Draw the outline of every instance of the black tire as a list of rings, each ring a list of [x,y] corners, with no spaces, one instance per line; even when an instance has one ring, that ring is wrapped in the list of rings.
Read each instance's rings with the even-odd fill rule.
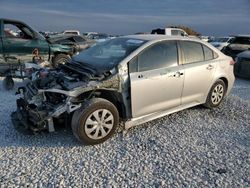
[[[54,68],[58,67],[59,64],[64,64],[70,62],[71,59],[69,55],[65,54],[57,54],[53,59],[53,66]]]
[[[207,97],[206,102],[204,105],[209,108],[214,108],[219,106],[223,100],[226,93],[226,91],[227,89],[225,84],[223,80],[220,79],[216,81],[211,88]],[[220,89],[221,88],[223,89]]]
[[[14,85],[14,81],[12,77],[10,76],[6,76],[3,81],[3,85],[4,89],[9,90],[13,89]]]
[[[93,98],[84,103],[82,107],[75,111],[72,118],[71,125],[74,136],[80,141],[87,145],[92,145],[99,144],[105,141],[111,137],[115,132],[117,128],[119,121],[119,114],[116,107],[110,102],[107,100],[99,98]],[[110,129],[101,125],[95,121],[91,121],[96,123],[99,125],[87,124],[86,125],[86,121],[94,117],[93,113],[97,112],[97,110],[100,110],[102,114],[102,110],[107,110],[109,114],[107,115],[110,115],[106,117],[112,116],[112,126]],[[85,129],[93,129],[95,125],[95,127],[100,126],[103,128],[94,129],[91,133],[87,134]],[[90,137],[91,136],[95,136],[96,130],[98,130],[97,137],[101,136],[100,137],[95,139]],[[101,137],[103,133],[102,133],[101,129],[105,130],[106,135],[103,137]],[[99,111],[98,113],[98,117],[100,115]],[[93,127],[88,127],[88,126],[92,126]]]

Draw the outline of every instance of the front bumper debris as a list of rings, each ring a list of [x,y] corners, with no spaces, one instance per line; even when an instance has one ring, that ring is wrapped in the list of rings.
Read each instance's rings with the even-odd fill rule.
[[[44,130],[48,130],[49,132],[53,132],[55,131],[54,124],[54,118],[58,118],[62,115],[66,113],[67,114],[69,114],[77,109],[81,107],[81,104],[72,104],[69,100],[71,99],[70,98],[63,103],[57,106],[53,106],[55,107],[51,110],[48,110],[47,106],[37,106],[33,104],[29,104],[24,98],[19,98],[16,102],[17,106],[17,110],[11,114],[11,116],[12,122],[16,130],[25,134],[29,133],[30,132],[36,132]]]
[[[23,133],[30,132],[35,132],[46,129],[47,128],[47,124],[45,120],[45,119],[47,116],[47,112],[42,110],[40,111],[39,111],[36,109],[32,109],[27,102],[22,98],[20,98],[16,100],[17,106],[17,110],[11,114],[11,116],[12,122],[16,130]]]

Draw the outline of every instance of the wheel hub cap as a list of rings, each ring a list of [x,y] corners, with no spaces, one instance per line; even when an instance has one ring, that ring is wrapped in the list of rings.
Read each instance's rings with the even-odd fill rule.
[[[86,134],[89,138],[97,140],[103,138],[108,135],[111,130],[112,130],[114,123],[114,117],[110,111],[106,109],[99,109],[90,114],[86,120],[84,128]]]
[[[220,84],[218,84],[214,89],[212,93],[211,98],[212,103],[216,105],[220,103],[223,97],[224,93],[224,89],[222,85]]]

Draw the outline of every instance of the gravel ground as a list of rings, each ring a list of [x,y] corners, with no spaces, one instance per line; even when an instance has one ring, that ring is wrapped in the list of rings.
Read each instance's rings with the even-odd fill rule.
[[[238,79],[236,79],[235,82],[234,86],[232,90],[232,92],[233,94],[238,96],[243,99],[248,100],[250,101],[250,80]]]
[[[62,130],[49,134],[45,133],[29,136],[23,135],[15,131],[11,124],[9,113],[15,110],[15,100],[14,91],[0,91],[0,168],[0,187],[13,187],[17,186],[34,187],[140,187],[250,187],[250,102],[249,98],[250,88],[250,81],[242,80],[237,80],[231,95],[227,97],[222,106],[215,110],[211,110],[201,107],[197,107],[182,111],[134,128],[125,136],[120,133],[116,134],[113,138],[98,146],[84,146],[80,145],[69,130]]]

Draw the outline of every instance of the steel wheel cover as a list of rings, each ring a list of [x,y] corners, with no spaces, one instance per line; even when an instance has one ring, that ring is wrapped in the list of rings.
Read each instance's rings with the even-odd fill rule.
[[[86,135],[90,138],[96,140],[101,139],[107,136],[112,129],[114,125],[114,117],[112,113],[109,110],[105,109],[99,109],[95,111],[88,116],[85,122],[85,126],[84,127]]]

